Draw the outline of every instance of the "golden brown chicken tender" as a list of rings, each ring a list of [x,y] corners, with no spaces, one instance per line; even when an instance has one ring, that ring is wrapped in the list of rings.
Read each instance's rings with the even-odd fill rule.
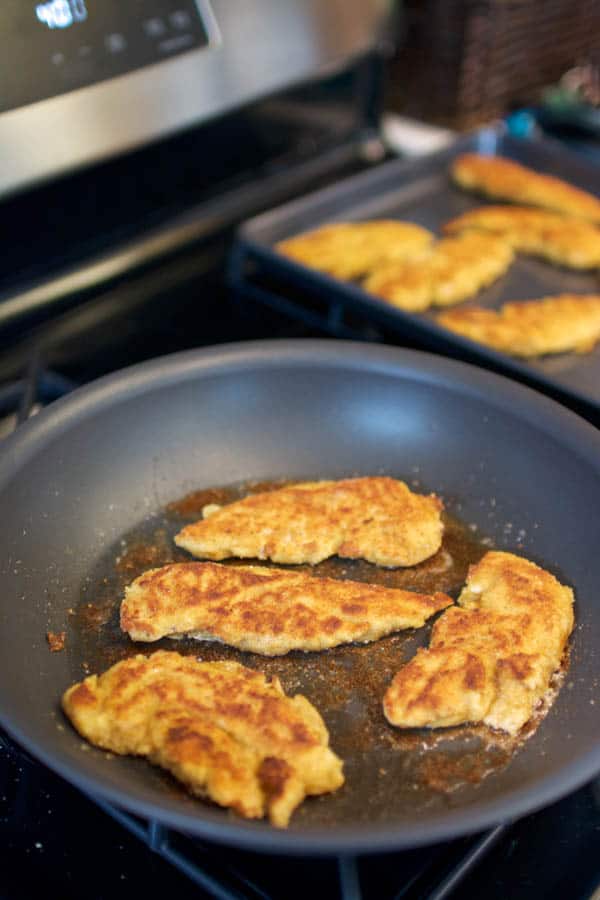
[[[559,213],[529,207],[511,206],[494,206],[490,205],[471,210],[445,224],[444,231],[451,234],[460,233],[470,229],[496,234],[506,240],[516,252],[541,257],[555,264],[579,270],[593,269],[600,266],[600,229],[591,223]]]
[[[499,236],[473,231],[463,232],[456,237],[442,239],[418,259],[396,264],[385,264],[375,269],[362,283],[365,290],[404,310],[415,312],[422,311],[432,306],[445,306],[460,302],[472,296],[504,274],[512,262],[514,255],[510,245]]]
[[[547,354],[573,351],[583,353],[591,351],[600,338],[600,295],[580,295],[565,294],[557,296],[525,301],[507,303],[497,310],[474,307],[446,311],[438,316],[437,322],[456,333],[510,355],[527,358]]]
[[[266,493],[259,493],[223,507],[208,507],[203,520],[184,527],[175,538],[175,543],[196,556],[214,560],[230,557],[268,559],[285,564],[317,563],[335,554],[348,558],[361,558],[382,566],[391,567],[415,565],[437,552],[441,544],[443,529],[441,517],[442,503],[435,495],[426,496],[415,494],[401,481],[386,477],[366,477],[335,481],[305,482]]]
[[[229,661],[205,663],[171,652],[159,651],[148,657],[139,655],[118,663],[99,676],[93,675],[68,689],[62,698],[63,709],[79,733],[93,744],[116,753],[141,755],[174,774],[194,795],[207,796],[221,806],[230,807],[246,818],[260,818],[267,814],[274,825],[285,828],[292,813],[305,797],[333,791],[343,785],[342,762],[328,747],[329,734],[317,711],[303,695],[287,698],[277,678],[270,681],[261,673]]]
[[[508,158],[468,153],[457,157],[452,164],[451,173],[454,180],[462,187],[497,199],[554,210],[594,222],[600,223],[600,200],[590,193],[579,189],[556,177],[539,173]]]
[[[367,643],[395,631],[422,626],[429,617],[453,602],[447,595],[440,593],[430,595],[356,582],[314,577],[302,572],[269,568],[189,562],[172,564],[143,573],[127,589],[121,607],[121,627],[135,641],[154,641],[166,636],[190,636],[198,639],[219,641],[240,649],[271,656],[281,655],[293,650],[316,651],[351,642]]]
[[[275,246],[279,252],[300,263],[342,279],[350,279],[358,277],[384,261],[407,259],[419,254],[431,244],[433,236],[429,231],[413,223],[393,220],[378,220],[373,221],[350,223],[332,223],[280,242]]]
[[[391,724],[404,727],[442,727],[478,721],[515,735],[528,720],[550,686],[551,675],[560,668],[568,638],[573,626],[573,591],[558,582],[551,574],[525,559],[510,553],[491,551],[469,570],[467,582],[458,600],[461,608],[453,607],[446,611],[434,625],[429,648],[419,650],[414,658],[397,673],[384,697],[384,712]]]

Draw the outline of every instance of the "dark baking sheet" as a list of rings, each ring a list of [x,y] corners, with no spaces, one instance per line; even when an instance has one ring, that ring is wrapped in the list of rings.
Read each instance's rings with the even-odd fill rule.
[[[278,241],[330,221],[347,221],[388,217],[413,221],[439,233],[447,220],[484,203],[483,199],[453,186],[448,175],[449,164],[460,153],[473,151],[510,157],[539,171],[551,173],[600,196],[600,169],[547,140],[526,141],[511,138],[498,128],[482,130],[458,141],[444,151],[416,160],[394,161],[256,217],[243,225],[238,234],[240,247],[264,268],[276,275],[281,292],[288,284],[335,298],[347,309],[358,312],[370,320],[384,325],[396,334],[425,344],[428,348],[489,365],[495,369],[509,372],[561,398],[573,398],[600,410],[600,344],[589,354],[564,353],[526,361],[514,359],[447,331],[436,324],[433,313],[405,313],[368,294],[357,283],[343,282],[290,261],[272,249]],[[597,272],[578,273],[519,255],[506,275],[467,303],[496,308],[508,300],[527,299],[566,292],[595,293],[600,291],[600,281]]]

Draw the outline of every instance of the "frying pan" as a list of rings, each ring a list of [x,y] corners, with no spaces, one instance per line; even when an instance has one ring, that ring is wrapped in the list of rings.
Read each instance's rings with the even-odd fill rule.
[[[0,455],[0,538],[4,556],[0,576],[0,723],[30,752],[82,790],[193,835],[251,848],[291,853],[360,852],[402,848],[447,839],[523,815],[575,789],[600,770],[600,701],[597,696],[600,636],[599,583],[600,435],[575,415],[524,387],[467,365],[397,348],[313,340],[247,343],[179,354],[137,366],[95,382],[42,411],[4,443]],[[400,477],[418,476],[420,487],[443,495],[449,509],[501,549],[513,550],[543,564],[576,590],[576,622],[566,683],[541,726],[508,763],[477,784],[466,784],[450,793],[420,790],[410,780],[401,743],[375,753],[361,751],[360,738],[366,715],[379,717],[379,708],[366,711],[349,696],[342,709],[323,710],[335,749],[353,729],[359,743],[345,754],[347,785],[334,795],[306,800],[285,832],[261,822],[245,822],[229,812],[188,797],[170,778],[143,760],[115,757],[85,745],[64,719],[57,704],[65,687],[99,665],[94,647],[113,633],[109,621],[85,633],[76,627],[78,611],[95,608],[104,578],[130,535],[156,525],[166,504],[194,489],[255,479],[339,477],[382,472]],[[50,654],[45,632],[66,629],[66,650]],[[393,653],[386,660],[385,679],[392,679],[396,665]],[[249,664],[261,669],[262,658],[248,655]],[[398,644],[397,665],[405,657],[406,645]],[[202,657],[204,644],[196,643],[192,650]],[[302,688],[311,697],[310,679]]]

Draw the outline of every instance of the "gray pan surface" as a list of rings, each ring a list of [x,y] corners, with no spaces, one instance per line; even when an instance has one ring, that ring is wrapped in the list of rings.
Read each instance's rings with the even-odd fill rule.
[[[0,600],[0,723],[28,750],[75,785],[134,812],[208,838],[274,852],[336,852],[400,848],[449,838],[525,814],[576,788],[600,770],[600,700],[598,693],[600,630],[599,582],[600,434],[575,415],[526,388],[464,364],[389,347],[325,341],[288,341],[233,345],[163,358],[107,377],[48,407],[3,444],[0,453],[0,538],[3,551]],[[418,481],[419,489],[438,491],[452,513],[499,548],[514,550],[544,565],[576,590],[576,620],[566,681],[547,717],[507,764],[493,765],[488,777],[469,784],[474,736],[465,731],[431,747],[426,731],[404,736],[384,723],[379,704],[379,689],[367,705],[361,682],[387,685],[398,665],[427,639],[427,631],[328,654],[296,654],[276,662],[245,654],[248,665],[281,672],[284,688],[303,691],[319,705],[329,726],[332,746],[346,759],[347,786],[335,794],[305,801],[284,833],[188,797],[173,780],[142,760],[113,757],[86,745],[64,720],[57,702],[66,687],[86,674],[138,649],[119,636],[115,626],[121,583],[115,573],[132,542],[160,530],[165,547],[176,524],[165,519],[164,506],[193,490],[249,480],[334,477],[381,472]],[[464,783],[449,793],[417,775],[449,763],[453,753],[463,765]],[[209,659],[216,655],[205,643],[160,644]],[[45,638],[47,630],[67,632],[66,650],[51,654]],[[331,670],[331,690],[316,683],[324,659]]]
[[[564,353],[525,361],[510,357],[455,334],[437,325],[433,313],[406,313],[365,292],[358,283],[343,282],[294,263],[276,252],[273,246],[280,240],[332,221],[352,221],[380,218],[397,218],[415,222],[439,234],[444,222],[485,203],[484,199],[452,185],[448,172],[452,160],[463,152],[476,152],[510,157],[541,172],[548,172],[600,196],[600,168],[548,140],[520,140],[509,137],[500,128],[483,130],[461,139],[443,151],[420,159],[396,160],[258,216],[243,225],[239,233],[240,245],[263,265],[277,274],[284,293],[286,282],[343,302],[348,309],[356,310],[373,322],[380,322],[398,333],[451,355],[458,355],[523,377],[531,383],[600,408],[600,344],[589,354]],[[526,256],[518,256],[506,275],[466,304],[497,308],[505,302],[564,293],[600,293],[600,281],[596,272],[574,272]]]

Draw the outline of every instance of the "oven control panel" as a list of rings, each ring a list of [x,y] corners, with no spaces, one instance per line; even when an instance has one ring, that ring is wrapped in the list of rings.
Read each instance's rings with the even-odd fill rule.
[[[328,73],[341,72],[377,49],[379,36],[385,32],[390,0],[0,0],[0,199],[44,181],[102,161],[246,107]]]
[[[103,81],[206,45],[210,42],[204,17],[211,12],[195,0],[64,0],[2,0],[0,7],[0,113]]]

